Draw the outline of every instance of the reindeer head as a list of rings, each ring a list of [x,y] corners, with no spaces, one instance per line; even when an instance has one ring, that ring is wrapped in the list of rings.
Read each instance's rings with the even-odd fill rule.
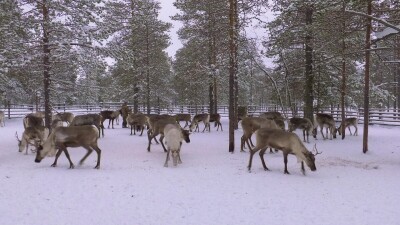
[[[191,134],[189,130],[185,130],[181,128],[182,135],[183,141],[184,139],[186,143],[190,143],[190,140],[189,135]]]
[[[318,152],[316,148],[316,145],[314,145],[313,152],[315,149],[315,154],[310,151],[308,151],[304,154],[306,159],[305,161],[307,165],[311,170],[312,171],[316,171],[315,160],[315,156],[319,154],[321,154],[321,152]],[[304,171],[303,172],[304,174]]]

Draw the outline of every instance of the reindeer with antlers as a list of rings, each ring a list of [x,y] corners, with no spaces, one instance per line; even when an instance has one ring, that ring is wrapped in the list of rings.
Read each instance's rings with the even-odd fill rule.
[[[288,132],[278,129],[264,128],[260,128],[255,132],[256,136],[256,144],[255,148],[250,151],[250,157],[248,167],[249,172],[251,171],[252,159],[254,155],[257,151],[261,150],[259,154],[261,159],[264,170],[269,170],[266,165],[264,159],[264,154],[268,147],[274,148],[282,151],[283,153],[285,166],[284,171],[285,174],[289,174],[288,169],[287,171],[288,154],[292,154],[296,156],[299,162],[301,162],[301,172],[305,175],[304,161],[312,171],[316,171],[315,160],[315,155],[320,154],[317,150],[315,146],[314,146],[316,153],[314,154],[306,149],[303,143],[297,135],[293,133]]]

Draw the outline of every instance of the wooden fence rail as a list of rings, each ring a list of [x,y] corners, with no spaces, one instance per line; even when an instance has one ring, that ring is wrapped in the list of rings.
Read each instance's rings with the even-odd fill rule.
[[[98,113],[103,110],[116,110],[121,108],[121,102],[102,102],[97,104],[68,105],[64,104],[54,104],[53,109],[53,113],[62,112],[71,112],[76,115],[92,113]],[[376,108],[370,109],[369,116],[369,124],[400,126],[400,109],[381,109]],[[165,114],[188,113],[192,115],[202,113],[208,113],[209,109],[208,105],[173,105],[175,106],[157,107],[152,107],[150,112],[156,114]],[[1,108],[0,110],[5,112],[6,116],[10,119],[13,118],[24,117],[25,115],[36,111],[36,106],[31,104],[11,104],[9,103]],[[275,106],[247,106],[248,115],[256,116],[263,112],[272,111],[280,111],[286,118],[290,118],[294,116],[301,117],[303,116],[303,111],[299,109],[294,112],[288,109],[283,110]],[[358,117],[359,123],[363,123],[363,108],[357,109],[346,109],[346,117]],[[341,120],[341,110],[337,108],[325,108],[318,111],[321,112],[331,114],[337,122]],[[218,112],[223,117],[228,117],[229,113],[228,106],[222,105],[218,107]],[[147,112],[146,107],[139,107],[139,111],[143,112]],[[42,106],[38,106],[39,111],[44,110]],[[132,104],[127,106],[133,108]]]

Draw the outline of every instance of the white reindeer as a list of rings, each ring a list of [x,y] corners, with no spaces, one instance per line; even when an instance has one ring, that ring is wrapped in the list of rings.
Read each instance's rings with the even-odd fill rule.
[[[184,139],[186,143],[190,143],[189,134],[190,134],[188,130],[185,130],[181,128],[178,124],[167,124],[164,129],[164,134],[165,140],[167,147],[167,153],[166,160],[164,166],[168,168],[169,155],[171,151],[174,166],[177,166],[178,162],[180,164],[182,163],[180,155],[180,150],[182,143]]]

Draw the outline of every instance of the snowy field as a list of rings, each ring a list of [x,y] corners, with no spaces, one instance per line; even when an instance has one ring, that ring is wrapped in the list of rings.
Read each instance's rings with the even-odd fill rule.
[[[147,152],[147,136],[130,136],[130,129],[122,129],[120,125],[113,129],[105,129],[105,138],[99,139],[99,146],[102,150],[101,170],[95,170],[96,158],[95,152],[87,159],[84,165],[77,166],[86,151],[80,148],[69,149],[70,154],[76,169],[68,169],[69,164],[64,154],[61,155],[56,169],[50,166],[55,158],[45,158],[40,164],[34,163],[35,155],[31,152],[27,155],[18,152],[15,131],[21,136],[23,130],[22,118],[6,120],[6,127],[0,127],[0,225],[61,225],[66,224],[79,225],[166,224],[180,225],[265,224],[271,225],[302,224],[396,225],[400,223],[400,127],[387,127],[371,126],[369,133],[369,151],[366,155],[362,153],[362,127],[359,128],[359,136],[347,136],[345,140],[338,139],[322,141],[320,134],[318,140],[310,139],[311,143],[306,145],[310,150],[315,142],[319,151],[324,152],[316,158],[317,171],[312,172],[306,167],[307,175],[303,176],[300,170],[300,165],[294,156],[289,157],[288,169],[291,175],[285,175],[282,153],[273,154],[267,153],[265,159],[270,171],[263,171],[258,154],[254,156],[252,173],[247,172],[249,154],[239,152],[241,129],[236,132],[236,150],[234,154],[228,153],[228,120],[223,118],[223,132],[218,132],[212,127],[211,133],[193,133],[189,144],[183,143],[181,156],[183,163],[175,167],[164,168],[165,154],[160,145],[153,144],[150,153]]]

